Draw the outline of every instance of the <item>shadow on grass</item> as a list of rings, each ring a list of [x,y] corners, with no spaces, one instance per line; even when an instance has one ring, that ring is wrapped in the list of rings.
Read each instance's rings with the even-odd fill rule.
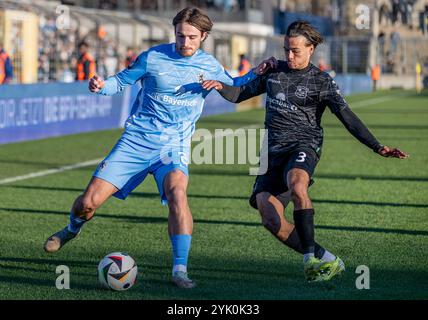
[[[393,202],[383,202],[363,201],[341,200],[337,200],[319,199],[313,198],[312,201],[316,203],[337,204],[357,205],[380,206],[404,207],[419,208],[428,208],[428,204],[399,203]],[[217,195],[208,195],[188,193],[188,199],[209,199],[232,200],[241,200],[247,202],[250,196]],[[73,192],[82,192],[82,189],[75,188],[71,188],[38,186],[14,186],[12,185],[7,188],[12,188],[34,190],[60,191]],[[146,198],[151,199],[155,199],[159,198],[159,194],[152,192],[133,192],[130,197]]]
[[[314,178],[330,179],[339,180],[354,180],[359,179],[363,180],[386,181],[393,181],[426,182],[428,181],[428,177],[420,177],[398,176],[378,176],[354,174],[315,174]],[[243,176],[250,177],[248,171],[238,171],[219,169],[212,170],[192,168],[190,170],[190,174],[196,175],[207,176]]]
[[[354,272],[358,262],[345,259],[347,270],[343,276],[331,282],[310,284],[306,283],[303,277],[300,256],[288,249],[287,255],[279,257],[274,254],[267,256],[265,254],[251,255],[253,249],[243,247],[239,254],[230,256],[221,251],[215,256],[209,255],[201,251],[195,251],[190,260],[190,274],[199,285],[193,290],[184,290],[174,287],[170,281],[170,265],[157,263],[158,258],[156,251],[144,252],[136,258],[139,269],[137,286],[126,293],[117,293],[113,295],[97,286],[96,276],[91,277],[85,275],[83,279],[72,280],[73,299],[93,299],[91,295],[95,294],[97,299],[109,299],[141,296],[142,300],[159,299],[251,299],[259,300],[270,299],[280,300],[297,299],[405,299],[426,298],[427,271],[416,268],[412,269],[403,261],[404,269],[397,265],[391,269],[389,264],[381,265],[377,267],[370,267],[371,290],[357,290],[355,286],[356,279],[359,275]],[[16,275],[0,275],[1,283],[16,285],[27,285],[29,290],[33,290],[35,295],[43,289],[36,287],[53,288],[50,292],[43,292],[44,297],[56,298],[55,281],[55,274],[51,275],[53,279],[46,279],[47,275],[39,274],[30,274],[30,278],[21,276],[18,269]],[[96,265],[92,259],[77,260],[73,258],[51,259],[7,256],[0,258],[1,265],[22,264],[23,268],[28,265],[36,265],[40,266],[64,264],[70,266],[94,267]],[[77,257],[81,253],[76,246],[74,253]]]
[[[342,231],[359,232],[389,233],[405,235],[413,235],[428,236],[428,231],[422,230],[389,229],[385,228],[364,227],[344,226],[338,226],[316,225],[315,229],[322,229]],[[105,214],[97,212],[95,216],[97,218],[121,220],[136,223],[161,224],[168,224],[168,217],[155,217],[139,216],[116,214]],[[261,223],[254,222],[236,221],[215,220],[199,219],[194,219],[194,223],[201,224],[224,225],[235,225],[247,227],[262,227]],[[29,213],[38,214],[47,214],[60,215],[64,216],[69,215],[69,212],[63,212],[48,210],[22,209],[14,208],[6,208],[0,207],[0,211]]]

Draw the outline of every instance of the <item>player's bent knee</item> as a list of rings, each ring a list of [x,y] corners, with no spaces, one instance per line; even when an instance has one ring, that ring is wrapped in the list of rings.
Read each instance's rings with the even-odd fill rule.
[[[307,200],[308,198],[307,186],[306,186],[303,184],[295,184],[297,185],[293,185],[290,189],[291,194],[291,198],[294,200]]]
[[[166,197],[169,203],[173,205],[178,205],[178,206],[182,205],[187,204],[187,198],[186,189],[182,187],[171,187],[173,188],[168,188],[166,191]]]

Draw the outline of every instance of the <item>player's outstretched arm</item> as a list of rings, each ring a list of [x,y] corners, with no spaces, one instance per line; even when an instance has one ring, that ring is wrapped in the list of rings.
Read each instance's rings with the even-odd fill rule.
[[[212,80],[207,80],[202,83],[203,89],[208,90],[215,89],[219,92],[222,97],[231,102],[236,103],[246,100],[259,95],[266,92],[266,80],[264,76],[259,76],[251,82],[240,86],[231,86],[224,83],[220,81]]]
[[[145,77],[147,70],[147,62],[148,50],[139,55],[135,61],[129,66],[120,72],[114,75],[109,77],[105,80],[103,80],[97,76],[90,80],[89,87],[90,90],[99,94],[110,96],[123,91],[126,86],[132,85]]]
[[[364,144],[375,152],[385,157],[393,157],[401,159],[407,158],[409,155],[399,149],[381,145],[369,130],[357,116],[351,110],[341,94],[339,88],[332,78],[328,78],[324,83],[320,95],[321,103],[328,105],[331,110],[344,125],[349,132],[362,143]]]
[[[348,107],[336,112],[336,115],[339,119],[344,125],[351,134],[361,142],[371,149],[375,152],[385,157],[393,157],[401,159],[407,158],[408,154],[396,148],[392,148],[387,146],[381,145],[368,129],[356,115]]]
[[[242,76],[237,77],[233,77],[216,61],[218,65],[218,72],[213,78],[220,82],[221,82],[227,85],[234,86],[241,86],[245,84],[249,83],[254,80],[259,76],[265,75],[272,70],[276,69],[278,65],[278,61],[273,57],[271,57],[262,61],[258,66],[253,68],[246,74]]]

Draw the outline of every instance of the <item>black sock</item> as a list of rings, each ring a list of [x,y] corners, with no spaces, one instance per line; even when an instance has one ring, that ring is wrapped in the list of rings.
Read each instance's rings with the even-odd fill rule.
[[[315,254],[314,228],[314,209],[302,209],[300,210],[295,210],[293,214],[294,218],[295,227],[300,238],[303,249],[304,254],[310,253]]]
[[[294,228],[287,239],[282,242],[286,245],[297,252],[303,254],[304,252],[302,244],[296,228]],[[325,250],[322,246],[315,242],[315,257],[319,259],[321,259],[324,254]]]

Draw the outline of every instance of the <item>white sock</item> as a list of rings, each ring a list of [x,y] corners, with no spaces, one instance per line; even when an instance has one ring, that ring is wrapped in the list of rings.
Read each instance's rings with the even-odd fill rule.
[[[321,259],[325,261],[334,261],[336,258],[337,257],[330,252],[326,250],[325,251]]]
[[[312,257],[314,257],[314,253],[306,253],[308,254],[304,254],[303,257],[303,262],[305,263]]]
[[[179,265],[174,265],[173,267],[172,274],[174,275],[175,272],[179,271],[187,273],[187,267],[186,265],[178,264]]]

